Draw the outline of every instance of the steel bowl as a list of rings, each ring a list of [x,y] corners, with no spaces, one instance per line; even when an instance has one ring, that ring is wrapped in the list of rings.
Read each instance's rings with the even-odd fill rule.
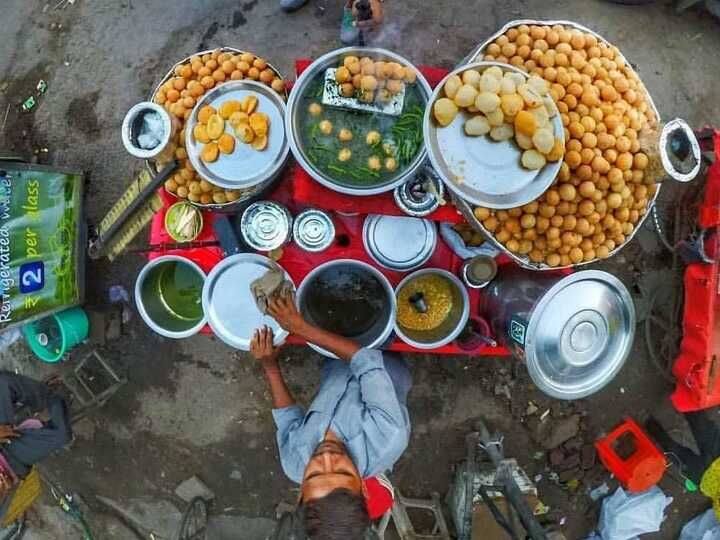
[[[273,187],[279,178],[279,175],[267,180],[250,188],[239,190],[241,192],[239,198],[234,201],[220,204],[216,203],[205,204],[192,202],[188,200],[189,203],[202,209],[223,213],[236,213],[240,207],[247,205],[261,197]],[[189,63],[192,56],[203,56],[201,55],[212,53],[215,49],[200,51],[179,61],[173,65],[157,84],[149,97],[149,101],[153,101],[157,93],[163,84],[175,76],[175,69],[180,66]],[[257,56],[257,54],[250,51],[241,50],[233,47],[219,47],[220,52],[230,52],[234,54],[242,54],[248,52]],[[157,174],[159,170],[155,160],[146,160],[146,165],[152,174]],[[280,78],[286,80],[278,69],[268,62],[268,67]],[[171,196],[180,200],[185,200],[172,193],[168,192]],[[282,98],[287,99],[287,91],[285,91]]]
[[[446,345],[456,339],[465,327],[469,318],[469,295],[461,281],[453,274],[445,270],[433,268],[419,270],[409,275],[398,284],[395,293],[396,303],[401,290],[412,281],[424,275],[434,275],[445,279],[452,285],[453,295],[453,306],[446,320],[437,328],[425,331],[413,330],[403,327],[396,318],[395,325],[395,332],[404,342],[418,349],[435,349]]]
[[[378,348],[385,343],[392,333],[396,318],[396,303],[394,291],[388,279],[374,267],[366,263],[350,259],[341,259],[328,262],[319,266],[307,275],[300,285],[297,291],[297,301],[299,310],[308,321],[314,324],[319,324],[309,312],[308,305],[309,291],[316,281],[328,272],[347,272],[347,276],[353,273],[361,273],[375,278],[381,286],[383,295],[381,313],[374,323],[370,328],[358,335],[348,336],[352,340],[357,342],[364,348]],[[310,342],[309,346],[325,356],[334,357],[332,353]]]
[[[511,252],[490,233],[474,215],[471,206],[459,197],[453,197],[455,205],[471,226],[484,235],[489,242],[513,259],[518,265],[524,268],[537,271],[550,271],[562,268],[569,268],[580,267],[592,264],[597,261],[589,261],[562,267],[551,267],[543,263],[534,263],[527,257],[518,255]],[[523,19],[509,22],[479,45],[463,60],[461,64],[471,63],[483,60],[486,47],[510,29],[524,24],[529,25],[540,25],[544,26],[561,25],[579,30],[594,35],[599,41],[612,46],[610,42],[596,32],[578,23],[565,20],[541,20]],[[655,196],[649,202],[645,215],[641,216],[632,233],[626,239],[624,243],[616,247],[608,256],[611,257],[616,254],[633,239],[635,235],[641,228],[648,216],[659,195],[662,184],[658,182]],[[656,124],[661,122],[660,115],[651,95],[643,85],[642,89],[645,93],[650,109],[654,112]],[[634,71],[631,63],[620,52],[620,56],[626,63],[630,70]]]
[[[184,264],[199,274],[205,280],[207,275],[196,263],[184,257],[173,255],[165,255],[152,260],[143,267],[136,280],[135,289],[135,296],[136,306],[142,319],[154,332],[167,338],[178,339],[186,338],[196,334],[207,324],[207,318],[205,314],[199,319],[189,319],[173,313],[169,303],[162,298],[162,289],[158,273],[162,273],[162,266],[172,263]]]
[[[403,170],[399,171],[382,184],[367,187],[349,186],[339,182],[313,165],[308,158],[299,137],[302,116],[305,112],[300,105],[304,94],[308,86],[319,75],[325,72],[328,68],[337,66],[342,58],[349,55],[366,56],[394,61],[410,67],[414,67],[412,63],[403,57],[393,52],[379,48],[369,48],[349,47],[336,50],[326,54],[315,61],[302,73],[295,83],[288,99],[285,125],[288,132],[288,137],[292,154],[304,169],[318,182],[328,188],[341,193],[359,196],[368,196],[391,191],[408,180],[412,178],[425,161],[427,152],[423,145],[411,164]],[[427,102],[433,90],[419,70],[415,68],[417,75],[417,83]]]

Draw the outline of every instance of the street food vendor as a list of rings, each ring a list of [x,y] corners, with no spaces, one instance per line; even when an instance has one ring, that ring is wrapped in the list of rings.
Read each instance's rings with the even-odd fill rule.
[[[313,538],[345,540],[363,538],[370,523],[364,495],[363,479],[391,470],[408,445],[411,430],[406,398],[411,385],[410,372],[405,362],[396,356],[361,348],[357,343],[314,326],[305,320],[296,308],[292,297],[278,297],[270,303],[269,312],[285,330],[336,355],[338,359],[327,359],[323,365],[320,389],[307,411],[298,405],[288,390],[278,363],[279,348],[274,347],[272,331],[266,327],[256,331],[251,344],[251,353],[261,364],[272,395],[280,459],[286,475],[301,486],[299,508],[307,535]]]
[[[5,499],[0,513],[4,513],[9,499],[8,495],[17,484],[29,474],[33,466],[69,443],[72,437],[68,408],[64,399],[53,391],[56,379],[44,384],[27,377],[7,372],[0,372],[0,450],[0,500]],[[44,422],[34,417],[21,421],[17,415],[21,405],[33,413],[41,412],[47,409],[49,420]]]
[[[361,31],[367,31],[375,29],[383,23],[383,4],[384,0],[370,0],[362,3],[357,0],[348,0],[343,7],[343,16],[341,22],[340,38],[342,43],[346,45],[357,45]],[[282,9],[287,12],[291,12],[300,8],[306,4],[308,0],[280,0],[280,4]],[[360,12],[367,9],[368,6],[370,9],[370,13],[364,14]]]

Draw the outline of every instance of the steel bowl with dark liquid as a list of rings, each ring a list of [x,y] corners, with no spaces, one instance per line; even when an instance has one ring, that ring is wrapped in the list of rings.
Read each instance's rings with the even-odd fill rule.
[[[392,332],[396,314],[396,305],[395,296],[391,285],[385,276],[368,264],[354,260],[337,260],[323,264],[311,272],[302,282],[297,293],[297,299],[299,310],[310,323],[326,330],[353,340],[367,348],[377,348],[385,342]],[[313,344],[308,345],[327,357],[332,354]]]

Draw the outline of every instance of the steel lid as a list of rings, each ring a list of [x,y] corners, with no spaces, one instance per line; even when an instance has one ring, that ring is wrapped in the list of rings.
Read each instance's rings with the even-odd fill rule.
[[[268,258],[257,254],[243,253],[228,257],[214,267],[206,279],[202,295],[202,301],[207,320],[214,333],[224,342],[232,347],[245,351],[249,350],[249,345],[255,330],[266,325],[274,331],[274,344],[281,345],[288,335],[270,315],[263,315],[257,307],[254,297],[250,289],[250,284],[271,269],[281,269],[285,274],[286,279],[292,281],[288,274],[276,263]]]
[[[365,249],[375,262],[387,269],[401,271],[408,271],[418,268],[428,261],[434,252],[437,245],[437,228],[434,222],[419,218],[376,215],[369,215],[364,222],[363,233],[363,238]]]
[[[241,232],[244,240],[251,247],[259,251],[269,251],[279,248],[289,240],[292,228],[292,217],[286,207],[271,201],[259,201],[249,206],[243,213],[241,220]]]
[[[307,252],[320,252],[330,247],[335,237],[335,228],[331,217],[326,213],[322,211],[314,209],[308,209],[296,216],[293,226],[293,238],[296,244]]]
[[[617,278],[605,272],[592,270],[574,273],[554,285],[539,301],[533,310],[526,334],[525,354],[529,372],[534,382],[542,391],[558,399],[578,399],[594,393],[610,382],[623,366],[632,346],[636,322],[633,300],[624,285]]]

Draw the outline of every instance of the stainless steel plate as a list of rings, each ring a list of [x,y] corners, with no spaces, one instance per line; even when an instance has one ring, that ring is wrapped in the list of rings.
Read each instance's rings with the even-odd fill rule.
[[[462,198],[476,205],[499,209],[514,208],[528,203],[541,196],[552,183],[560,170],[561,161],[549,162],[540,170],[528,170],[521,165],[522,151],[513,139],[497,143],[488,136],[472,137],[465,135],[464,124],[472,115],[462,110],[448,127],[439,127],[433,118],[432,109],[436,100],[443,95],[443,87],[448,78],[473,68],[481,72],[492,66],[498,66],[505,72],[516,72],[528,78],[528,74],[510,65],[493,62],[479,62],[464,66],[450,73],[436,88],[426,108],[424,123],[424,135],[430,161],[449,189]],[[562,121],[557,113],[551,120],[555,136],[565,142]]]
[[[271,269],[282,269],[279,265],[266,257],[255,254],[242,253],[226,258],[211,271],[206,280],[202,296],[203,307],[211,328],[220,339],[232,347],[247,351],[255,329],[266,325],[274,331],[274,344],[281,345],[288,335],[271,316],[262,314],[257,307],[249,285]],[[289,275],[285,271],[286,279],[292,281]]]
[[[363,239],[365,250],[377,264],[388,269],[401,272],[407,272],[420,267],[430,259],[437,246],[438,236],[436,224],[432,221],[420,218],[398,216],[368,215],[364,221],[363,230]]]
[[[284,129],[285,105],[281,96],[265,85],[256,81],[240,80],[222,84],[206,94],[197,102],[186,124],[186,147],[190,161],[200,176],[213,184],[229,189],[238,189],[251,187],[259,184],[271,177],[283,166],[289,153],[289,146]],[[268,147],[264,150],[258,151],[236,139],[235,151],[229,155],[221,154],[214,163],[204,163],[199,156],[204,144],[197,142],[192,134],[197,122],[198,111],[207,104],[217,109],[225,102],[231,100],[241,101],[249,95],[255,95],[259,101],[257,111],[267,114],[270,120],[270,127],[268,137]],[[226,121],[225,132],[234,136],[233,127]]]

